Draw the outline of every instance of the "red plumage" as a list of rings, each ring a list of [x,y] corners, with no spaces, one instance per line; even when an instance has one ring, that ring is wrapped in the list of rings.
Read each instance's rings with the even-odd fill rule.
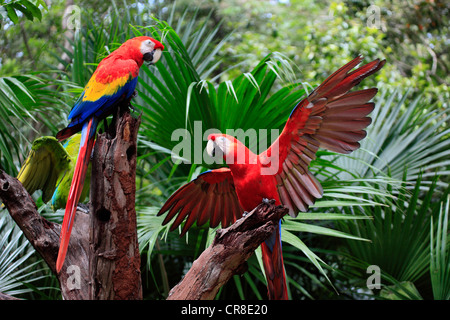
[[[288,208],[290,215],[295,217],[299,211],[305,212],[316,199],[322,197],[323,191],[319,182],[307,168],[320,147],[339,153],[349,153],[359,148],[359,141],[366,136],[365,128],[371,123],[371,118],[366,116],[374,109],[374,103],[368,102],[377,92],[377,88],[348,92],[357,84],[383,67],[385,61],[375,60],[351,72],[363,59],[359,56],[342,67],[330,76],[306,98],[299,102],[292,112],[280,136],[267,150],[258,155],[254,154],[235,138],[224,134],[213,134],[208,137],[208,147],[211,151],[216,148],[220,149],[229,168],[209,171],[182,187],[174,193],[160,210],[159,215],[169,211],[163,223],[167,223],[176,216],[171,228],[176,228],[188,217],[182,231],[183,235],[196,220],[200,226],[209,218],[211,227],[217,226],[220,220],[223,228],[242,216],[242,210],[251,211],[265,198],[272,199]],[[262,244],[263,260],[268,286],[269,299],[288,299],[287,288],[284,271],[279,227],[272,237]],[[220,202],[222,209],[213,206],[214,201]],[[191,202],[200,204],[192,207]],[[180,209],[190,206],[188,210]],[[239,155],[241,149],[244,153]]]
[[[84,180],[94,143],[98,121],[110,115],[121,102],[132,98],[136,85],[139,69],[145,60],[151,63],[158,61],[164,48],[160,42],[150,37],[143,36],[130,39],[100,62],[80,97],[75,104],[68,117],[70,121],[69,125],[57,133],[58,140],[64,140],[81,130],[81,140],[79,152],[70,189],[60,236],[61,240],[55,271],[60,271],[64,263],[76,210],[78,202],[83,186]]]

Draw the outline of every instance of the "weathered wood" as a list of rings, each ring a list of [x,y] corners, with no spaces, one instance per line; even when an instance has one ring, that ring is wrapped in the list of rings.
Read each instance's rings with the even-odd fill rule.
[[[140,266],[140,258],[136,228],[135,195],[135,184],[137,137],[140,120],[134,118],[127,113],[118,119],[113,138],[109,132],[98,135],[96,142],[92,164],[91,202],[90,211],[92,212],[90,226],[91,237],[90,244],[90,265],[91,287],[90,298],[103,300],[116,299],[142,299],[142,288]]]
[[[233,275],[241,274],[247,270],[246,262],[260,244],[268,238],[278,226],[278,222],[284,215],[288,213],[288,209],[282,206],[275,206],[273,201],[268,202],[263,202],[245,217],[240,219],[227,229],[218,230],[215,238],[213,242],[200,256],[193,264],[191,268],[180,283],[177,284],[169,293],[168,300],[207,300],[214,299],[218,291]]]
[[[82,209],[77,209],[65,262],[60,273],[56,274],[56,262],[59,246],[61,225],[48,221],[39,214],[32,198],[17,179],[0,170],[0,197],[6,208],[26,237],[59,279],[63,299],[69,300],[90,299],[142,299],[140,267],[140,259],[137,240],[136,215],[134,207],[135,196],[136,142],[140,119],[135,119],[128,113],[123,114],[118,114],[117,126],[112,126],[107,138],[105,134],[99,134],[94,151],[93,165],[96,169],[91,178],[93,191],[91,198],[92,204],[89,211],[95,214],[90,214]]]
[[[32,198],[19,181],[0,170],[0,197],[11,216],[15,221],[26,237],[35,249],[42,257],[52,271],[56,274],[56,262],[59,246],[61,225],[49,221],[44,218],[37,212],[37,208]],[[71,237],[65,262],[63,269],[57,276],[60,283],[63,298],[68,300],[71,299],[88,299],[88,258],[88,239],[86,236],[86,231],[89,226],[89,218],[87,213],[83,211],[77,210]]]

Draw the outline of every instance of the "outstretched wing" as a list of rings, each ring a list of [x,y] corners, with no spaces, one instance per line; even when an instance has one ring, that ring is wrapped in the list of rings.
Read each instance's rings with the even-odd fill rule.
[[[47,202],[51,197],[56,187],[56,184],[61,174],[68,169],[71,161],[70,156],[56,138],[49,136],[45,136],[35,140],[27,158],[24,163],[17,177],[17,178],[23,185],[28,192],[32,194],[37,190],[43,190],[42,198],[44,202]]]
[[[363,80],[383,67],[386,61],[375,60],[351,72],[350,71],[362,61],[363,57],[359,56],[342,67],[330,76],[306,98],[301,101],[293,110],[282,133],[272,146],[260,155],[267,164],[268,158],[272,159],[278,157],[276,178],[278,191],[281,202],[290,209],[289,214],[295,217],[299,211],[306,211],[309,205],[313,204],[316,198],[320,198],[323,193],[321,185],[309,171],[308,167],[320,147],[336,152],[347,154],[359,148],[359,141],[366,136],[365,128],[371,123],[371,118],[366,116],[374,109],[374,103],[369,102],[377,92],[377,88],[348,92]]]
[[[163,214],[169,211],[162,224],[166,224],[176,216],[176,218],[171,226],[170,231],[175,229],[187,218],[180,235],[184,235],[195,221],[200,226],[204,224],[209,220],[211,227],[216,227],[221,223],[223,228],[233,223],[242,216],[243,211],[241,207],[236,193],[232,174],[230,168],[222,168],[201,173],[197,178],[183,186],[179,189],[168,199],[159,212],[158,216]]]

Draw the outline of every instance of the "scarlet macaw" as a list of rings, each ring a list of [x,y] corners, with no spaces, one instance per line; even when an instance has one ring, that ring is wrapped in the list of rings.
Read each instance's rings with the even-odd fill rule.
[[[287,207],[291,216],[295,217],[299,211],[305,212],[323,193],[322,186],[308,169],[319,147],[332,151],[347,154],[359,148],[359,141],[366,136],[365,128],[371,123],[371,118],[366,116],[374,109],[374,103],[368,102],[377,92],[377,88],[349,92],[354,86],[383,67],[386,61],[375,60],[351,72],[363,59],[359,56],[342,67],[330,76],[306,98],[296,105],[290,115],[282,132],[275,142],[265,151],[258,155],[253,153],[234,137],[224,134],[212,134],[208,136],[207,151],[211,157],[221,154],[229,168],[222,168],[205,172],[189,183],[177,190],[162,207],[158,215],[168,212],[163,222],[164,225],[177,215],[169,230],[174,230],[187,218],[182,230],[182,236],[196,221],[199,226],[209,221],[211,227],[216,227],[221,222],[223,228],[242,216],[244,210],[249,212],[261,203],[262,199],[274,199],[277,205],[281,204]],[[268,295],[270,299],[288,299],[281,246],[281,219],[279,225],[269,239],[262,244],[263,263],[268,285]],[[261,174],[267,167],[275,165],[274,174]]]
[[[70,123],[66,128],[57,133],[56,138],[60,141],[69,137],[81,130],[81,140],[79,152],[70,189],[60,236],[61,240],[56,266],[57,273],[62,269],[68,246],[77,204],[82,190],[90,157],[94,144],[96,128],[99,121],[112,113],[115,108],[120,102],[131,99],[136,86],[140,67],[144,61],[154,64],[158,61],[164,48],[160,42],[147,36],[142,36],[129,39],[100,62],[81,95],[68,116]]]
[[[53,211],[65,207],[67,200],[70,185],[75,165],[80,142],[81,134],[75,134],[62,146],[55,137],[49,136],[40,137],[34,140],[30,151],[18,174],[17,178],[31,195],[37,190],[42,190],[42,202],[47,203],[50,199]],[[88,182],[83,189],[80,200],[85,199],[88,193],[90,176],[89,171],[86,178]]]

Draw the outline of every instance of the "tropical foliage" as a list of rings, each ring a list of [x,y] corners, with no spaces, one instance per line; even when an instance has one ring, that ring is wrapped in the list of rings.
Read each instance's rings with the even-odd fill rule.
[[[194,9],[183,4],[114,2],[108,9],[102,2],[97,9],[89,2],[80,2],[80,29],[67,33],[58,25],[45,44],[39,42],[35,25],[62,18],[63,4],[55,3],[48,7],[41,2],[13,1],[3,6],[7,13],[2,24],[5,59],[0,62],[0,168],[14,176],[35,137],[55,133],[64,125],[71,105],[102,58],[128,38],[143,34],[151,35],[164,43],[166,49],[160,62],[153,67],[142,67],[134,107],[142,119],[138,144],[137,191],[138,233],[143,264],[145,299],[162,299],[183,276],[192,262],[212,241],[215,231],[206,227],[193,227],[184,238],[160,224],[164,218],[155,216],[164,201],[180,186],[212,166],[202,158],[193,165],[184,160],[205,147],[204,131],[213,128],[223,132],[229,129],[255,130],[264,129],[281,129],[295,104],[331,72],[359,52],[371,58],[387,58],[389,64],[378,76],[364,84],[380,87],[367,137],[358,151],[346,156],[320,150],[311,170],[323,184],[325,194],[309,211],[294,218],[286,217],[283,224],[283,247],[290,296],[294,299],[450,299],[448,234],[450,153],[448,94],[445,78],[448,67],[447,53],[438,54],[437,62],[424,56],[422,50],[412,52],[413,46],[398,44],[392,28],[409,16],[398,17],[395,21],[385,20],[379,29],[367,28],[364,19],[368,5],[364,2],[246,1],[243,6],[233,6],[234,1],[222,3],[204,2]],[[28,299],[58,299],[59,295],[56,280],[6,213],[0,211],[0,291]],[[266,290],[260,251],[248,261],[248,272],[241,277],[236,277],[220,290],[217,298],[266,299]],[[420,48],[431,48],[433,52],[441,50],[447,26],[432,13],[441,9],[439,0],[428,15],[436,24],[423,26],[430,34],[429,38],[417,37],[401,28]],[[180,141],[171,134],[179,128],[194,137],[200,124],[202,145],[193,145],[190,152],[176,156],[172,152]],[[29,29],[41,51],[30,48],[28,61],[16,53],[28,50],[13,39],[21,28]],[[370,290],[367,285],[369,266],[378,266],[382,288]],[[35,195],[40,212],[53,221],[62,221],[62,211],[55,214]],[[410,61],[419,61],[424,64],[410,70],[396,60],[405,53]],[[394,4],[381,2],[381,12],[398,12]],[[254,151],[258,150],[259,140],[248,139],[244,142]],[[294,18],[295,8],[302,8],[304,15]]]

